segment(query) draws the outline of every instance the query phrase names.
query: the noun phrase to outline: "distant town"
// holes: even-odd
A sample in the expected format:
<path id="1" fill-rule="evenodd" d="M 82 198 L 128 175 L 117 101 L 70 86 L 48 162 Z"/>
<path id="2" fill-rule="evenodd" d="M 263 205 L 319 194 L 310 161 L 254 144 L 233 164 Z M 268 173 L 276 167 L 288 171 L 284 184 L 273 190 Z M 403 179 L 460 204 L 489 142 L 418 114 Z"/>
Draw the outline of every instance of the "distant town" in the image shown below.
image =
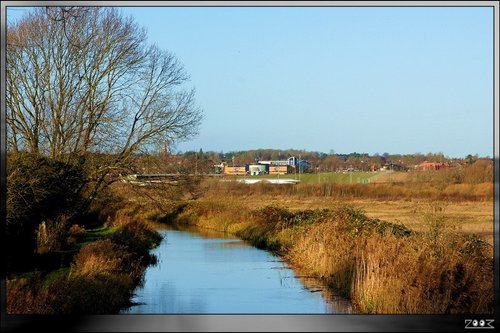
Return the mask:
<path id="1" fill-rule="evenodd" d="M 305 160 L 296 158 L 294 155 L 285 160 L 261 160 L 256 163 L 241 165 L 230 165 L 226 162 L 214 165 L 214 174 L 237 175 L 250 175 L 252 176 L 270 174 L 268 175 L 282 175 L 300 172 L 311 172 L 311 163 Z M 431 162 L 427 160 L 417 165 L 413 165 L 411 169 L 426 171 L 427 170 L 440 170 L 440 169 L 452 167 L 451 163 L 445 162 Z M 402 164 L 389 162 L 382 165 L 370 164 L 370 172 L 391 170 L 396 171 L 408 171 L 410 167 Z M 348 166 L 347 168 L 334 170 L 337 172 L 344 172 L 363 171 Z"/>
<path id="2" fill-rule="evenodd" d="M 353 172 L 406 171 L 417 170 L 422 171 L 437 170 L 468 166 L 479 160 L 491 160 L 491 158 L 470 154 L 462 158 L 450 158 L 441 153 L 391 154 L 387 153 L 381 154 L 354 153 L 344 154 L 332 152 L 328 153 L 290 149 L 286 150 L 274 149 L 257 149 L 241 151 L 225 152 L 203 151 L 171 152 L 164 147 L 161 151 L 154 155 L 146 156 L 136 156 L 140 162 L 140 167 L 131 167 L 133 173 L 211 174 L 233 176 L 282 175 L 304 173 L 342 173 Z"/>

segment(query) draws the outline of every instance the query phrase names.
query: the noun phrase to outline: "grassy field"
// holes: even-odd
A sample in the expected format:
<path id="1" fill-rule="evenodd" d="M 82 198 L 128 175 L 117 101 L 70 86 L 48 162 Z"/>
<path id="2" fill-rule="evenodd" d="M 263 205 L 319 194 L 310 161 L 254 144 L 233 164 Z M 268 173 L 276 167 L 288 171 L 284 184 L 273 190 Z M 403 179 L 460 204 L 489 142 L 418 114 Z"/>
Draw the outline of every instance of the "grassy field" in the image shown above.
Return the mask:
<path id="1" fill-rule="evenodd" d="M 353 183 L 403 183 L 408 181 L 411 172 L 393 171 L 380 171 L 374 172 L 357 171 L 353 172 L 331 172 L 309 173 L 300 173 L 300 179 L 301 183 L 306 184 L 331 183 L 346 184 Z M 254 178 L 275 179 L 282 178 L 299 179 L 298 174 L 292 173 L 290 174 L 280 175 L 238 176 L 226 176 L 227 179 L 240 179 L 244 177 L 252 179 Z"/>
<path id="2" fill-rule="evenodd" d="M 389 171 L 385 171 L 383 172 L 379 172 L 375 174 L 371 179 L 370 177 L 370 183 L 380 183 L 401 182 L 406 182 L 408 179 L 409 172 Z"/>
<path id="3" fill-rule="evenodd" d="M 441 210 L 444 222 L 446 227 L 457 232 L 469 235 L 476 235 L 492 245 L 494 240 L 493 233 L 494 220 L 493 219 L 493 202 L 444 202 L 436 204 Z M 363 201 L 356 201 L 351 204 L 366 212 L 367 216 L 404 224 L 414 230 L 419 231 L 423 231 L 426 227 L 425 222 L 426 212 L 431 208 L 433 204 L 425 201 L 415 202 L 407 202 L 395 201 L 381 202 L 369 200 Z"/>
<path id="4" fill-rule="evenodd" d="M 261 184 L 252 185 L 224 184 L 224 188 L 217 188 L 217 184 L 206 183 L 206 187 L 203 191 L 203 197 L 210 200 L 222 200 L 231 202 L 237 206 L 242 206 L 249 210 L 262 208 L 268 205 L 277 205 L 293 211 L 308 209 L 327 209 L 339 203 L 345 203 L 363 212 L 368 218 L 377 218 L 393 223 L 401 223 L 415 231 L 422 232 L 428 229 L 428 211 L 439 210 L 443 225 L 449 230 L 460 234 L 479 237 L 491 245 L 494 241 L 493 232 L 494 222 L 493 207 L 492 184 L 450 184 L 441 188 L 432 184 L 411 182 L 411 172 L 384 172 L 373 175 L 369 184 L 341 184 L 350 175 L 334 173 L 330 180 L 340 182 L 332 189 L 327 183 L 319 184 L 314 183 L 315 174 L 309 174 L 307 179 L 313 182 L 285 187 Z M 357 173 L 358 177 L 363 177 L 367 174 Z"/>
<path id="5" fill-rule="evenodd" d="M 370 178 L 378 175 L 378 173 L 370 172 L 356 172 L 348 173 L 327 172 L 323 173 L 300 173 L 300 179 L 301 183 L 307 184 L 322 183 L 356 183 L 361 182 Z M 299 175 L 292 173 L 293 174 L 279 175 L 270 175 L 248 176 L 236 176 L 226 177 L 229 179 L 240 179 L 244 177 L 251 179 L 257 179 L 261 178 L 266 179 L 272 178 L 271 179 L 287 178 L 292 179 L 299 179 Z"/>
<path id="6" fill-rule="evenodd" d="M 464 201 L 458 202 L 445 202 L 439 204 L 445 223 L 449 229 L 469 235 L 477 235 L 493 246 L 493 201 L 477 202 Z M 377 218 L 396 223 L 402 223 L 416 231 L 423 231 L 426 227 L 425 222 L 426 212 L 431 208 L 432 204 L 429 200 L 415 200 L 411 201 L 401 200 L 387 200 L 357 199 L 349 201 L 349 205 L 364 212 L 369 218 Z M 256 209 L 271 205 L 277 205 L 294 211 L 306 209 L 327 209 L 343 201 L 335 199 L 320 197 L 299 198 L 291 196 L 279 196 L 273 195 L 255 196 L 250 195 L 242 197 L 234 196 L 229 199 L 236 205 L 244 206 L 248 209 Z M 216 196 L 211 198 L 216 201 Z"/>

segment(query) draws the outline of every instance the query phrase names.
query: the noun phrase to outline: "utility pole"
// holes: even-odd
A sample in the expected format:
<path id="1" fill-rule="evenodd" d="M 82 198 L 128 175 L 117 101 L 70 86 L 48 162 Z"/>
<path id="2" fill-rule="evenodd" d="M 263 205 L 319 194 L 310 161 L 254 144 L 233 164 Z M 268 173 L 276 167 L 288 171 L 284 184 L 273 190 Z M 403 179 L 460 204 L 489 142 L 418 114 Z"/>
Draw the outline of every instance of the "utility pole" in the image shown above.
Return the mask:
<path id="1" fill-rule="evenodd" d="M 197 169 L 198 155 L 198 151 L 195 156 L 195 175 L 197 175 Z"/>

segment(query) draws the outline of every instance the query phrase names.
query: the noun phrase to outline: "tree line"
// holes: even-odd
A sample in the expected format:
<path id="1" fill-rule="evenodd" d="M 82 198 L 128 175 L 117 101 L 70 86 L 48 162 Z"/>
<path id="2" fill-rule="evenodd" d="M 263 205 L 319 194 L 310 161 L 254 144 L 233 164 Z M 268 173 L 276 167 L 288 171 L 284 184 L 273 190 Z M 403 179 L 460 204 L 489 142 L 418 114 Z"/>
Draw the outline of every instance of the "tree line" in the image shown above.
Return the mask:
<path id="1" fill-rule="evenodd" d="M 174 153 L 165 153 L 165 149 L 158 152 L 137 157 L 135 170 L 142 172 L 201 173 L 212 173 L 215 165 L 225 161 L 228 165 L 241 165 L 255 163 L 260 160 L 285 160 L 293 155 L 309 162 L 311 166 L 308 172 L 334 172 L 351 168 L 362 171 L 370 171 L 372 167 L 379 168 L 385 165 L 393 165 L 395 169 L 400 165 L 402 170 L 411 169 L 415 166 L 425 161 L 440 163 L 448 163 L 452 166 L 469 166 L 481 159 L 492 160 L 488 158 L 481 158 L 477 155 L 468 155 L 463 158 L 450 158 L 441 153 L 391 154 L 387 153 L 381 154 L 354 153 L 343 154 L 332 152 L 328 153 L 293 149 L 282 150 L 278 149 L 259 149 L 225 152 L 205 151 L 201 149 L 197 151 L 190 151 Z"/>

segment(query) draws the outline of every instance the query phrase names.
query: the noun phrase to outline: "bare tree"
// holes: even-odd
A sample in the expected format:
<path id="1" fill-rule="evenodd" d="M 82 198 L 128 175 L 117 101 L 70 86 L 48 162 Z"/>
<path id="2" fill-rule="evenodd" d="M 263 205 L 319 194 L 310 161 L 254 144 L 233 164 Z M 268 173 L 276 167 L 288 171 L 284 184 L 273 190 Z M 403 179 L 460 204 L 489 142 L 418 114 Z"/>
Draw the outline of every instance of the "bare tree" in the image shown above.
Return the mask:
<path id="1" fill-rule="evenodd" d="M 125 167 L 130 157 L 149 145 L 166 140 L 170 142 L 187 139 L 196 133 L 202 117 L 202 112 L 195 104 L 195 91 L 183 87 L 189 77 L 174 54 L 146 44 L 146 33 L 130 18 L 124 18 L 115 8 L 91 7 L 48 7 L 38 8 L 7 28 L 7 100 L 8 148 L 10 152 L 27 151 L 67 162 L 84 161 L 98 153 L 108 158 L 93 167 L 90 177 L 93 185 L 90 198 L 108 181 L 110 172 Z"/>

